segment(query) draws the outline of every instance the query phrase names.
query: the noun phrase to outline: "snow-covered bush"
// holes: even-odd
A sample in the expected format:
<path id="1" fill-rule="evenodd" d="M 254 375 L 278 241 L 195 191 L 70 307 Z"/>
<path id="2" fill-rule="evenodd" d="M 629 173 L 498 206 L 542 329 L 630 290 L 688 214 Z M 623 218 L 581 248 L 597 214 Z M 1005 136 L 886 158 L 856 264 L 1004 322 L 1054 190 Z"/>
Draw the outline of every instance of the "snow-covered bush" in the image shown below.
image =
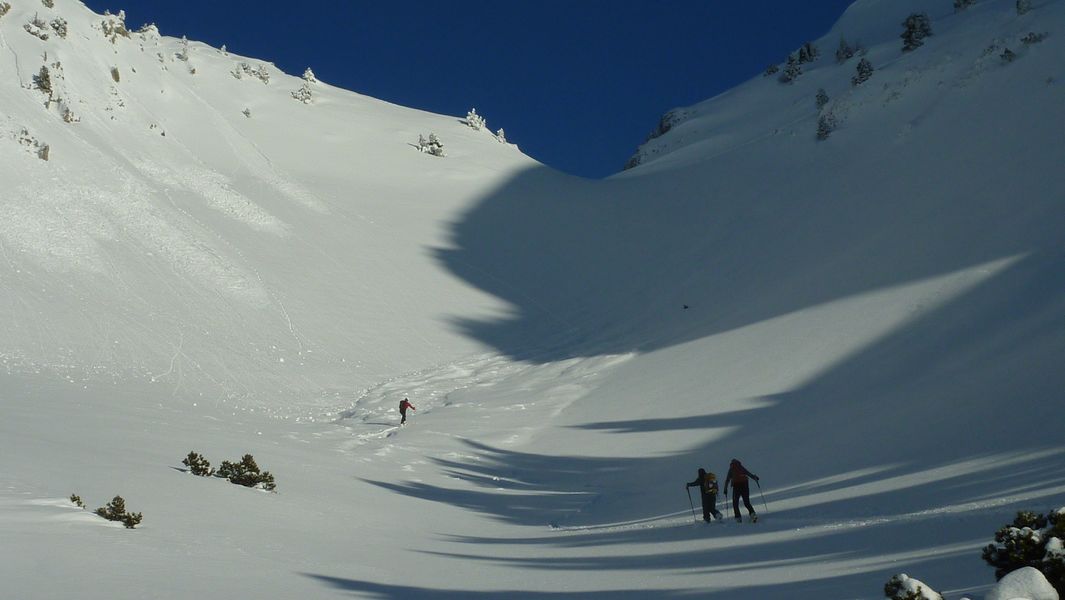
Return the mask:
<path id="1" fill-rule="evenodd" d="M 179 60 L 187 62 L 189 59 L 189 49 L 187 37 L 183 35 L 180 41 L 181 46 L 179 50 L 174 56 Z"/>
<path id="2" fill-rule="evenodd" d="M 0 17 L 2 17 L 9 12 L 11 7 L 10 3 L 4 1 L 0 3 Z"/>
<path id="3" fill-rule="evenodd" d="M 987 546 L 983 549 L 982 556 L 987 563 L 995 568 L 995 577 L 1000 580 L 1011 572 L 1024 567 L 1032 567 L 1042 572 L 1054 588 L 1061 594 L 1065 594 L 1065 548 L 1062 543 L 1065 539 L 1065 508 L 1061 508 L 1046 516 L 1028 511 L 1019 512 L 1011 525 L 1004 526 L 995 533 L 995 543 Z"/>
<path id="4" fill-rule="evenodd" d="M 819 57 L 819 51 L 817 47 L 810 42 L 807 42 L 796 51 L 798 62 L 801 64 L 813 62 Z"/>
<path id="5" fill-rule="evenodd" d="M 1021 42 L 1026 45 L 1031 45 L 1042 42 L 1050 35 L 1046 32 L 1040 33 L 1030 32 L 1021 38 Z"/>
<path id="6" fill-rule="evenodd" d="M 50 146 L 34 137 L 27 129 L 23 128 L 16 134 L 16 141 L 43 161 L 48 161 L 50 156 Z"/>
<path id="7" fill-rule="evenodd" d="M 251 118 L 252 114 L 249 108 L 246 107 L 242 112 L 243 115 L 248 118 Z"/>
<path id="8" fill-rule="evenodd" d="M 117 15 L 111 15 L 109 11 L 104 13 L 106 18 L 101 22 L 101 29 L 105 38 L 109 39 L 112 43 L 116 43 L 118 35 L 129 39 L 130 34 L 125 24 L 125 15 L 124 11 L 120 11 Z"/>
<path id="9" fill-rule="evenodd" d="M 54 0 L 41 0 L 43 5 L 48 8 L 54 8 Z"/>
<path id="10" fill-rule="evenodd" d="M 49 40 L 49 35 L 47 31 L 48 27 L 47 23 L 35 15 L 31 22 L 24 25 L 24 30 L 43 41 Z"/>
<path id="11" fill-rule="evenodd" d="M 51 102 L 53 94 L 53 89 L 50 68 L 46 65 L 42 65 L 37 75 L 32 76 L 32 81 L 35 88 L 45 93 L 48 97 L 46 104 Z"/>
<path id="12" fill-rule="evenodd" d="M 779 66 L 775 63 L 767 66 L 763 73 L 763 77 L 767 77 L 779 72 Z"/>
<path id="13" fill-rule="evenodd" d="M 269 84 L 270 79 L 270 75 L 265 65 L 261 65 L 253 66 L 245 62 L 242 62 L 231 72 L 234 77 L 238 79 L 242 79 L 244 75 L 249 75 L 258 79 L 265 84 Z"/>
<path id="14" fill-rule="evenodd" d="M 790 84 L 803 73 L 801 64 L 795 55 L 790 55 L 786 62 L 783 70 L 778 80 L 783 83 Z"/>
<path id="15" fill-rule="evenodd" d="M 290 92 L 291 97 L 305 104 L 311 104 L 313 99 L 313 95 L 308 83 L 304 82 L 300 88 L 294 91 Z"/>
<path id="16" fill-rule="evenodd" d="M 434 156 L 442 157 L 446 156 L 443 149 L 443 145 L 439 140 L 435 133 L 430 133 L 428 140 L 423 136 L 420 135 L 418 145 L 419 150 L 424 153 L 428 153 Z"/>
<path id="17" fill-rule="evenodd" d="M 115 496 L 109 504 L 96 510 L 96 514 L 108 520 L 122 522 L 126 528 L 132 529 L 142 521 L 142 513 L 130 513 L 126 511 L 124 500 L 121 496 Z"/>
<path id="18" fill-rule="evenodd" d="M 966 9 L 974 4 L 976 0 L 954 0 L 953 6 L 956 12 L 962 11 Z"/>
<path id="19" fill-rule="evenodd" d="M 223 461 L 214 476 L 225 478 L 232 483 L 248 487 L 257 487 L 271 492 L 276 489 L 274 477 L 269 471 L 260 471 L 252 455 L 246 453 L 238 463 Z"/>
<path id="20" fill-rule="evenodd" d="M 318 81 L 314 73 L 310 67 L 307 67 L 303 73 L 302 77 L 306 82 L 311 83 L 317 83 Z"/>
<path id="21" fill-rule="evenodd" d="M 1018 15 L 1023 15 L 1030 11 L 1032 7 L 1031 4 L 1031 0 L 1016 0 L 1016 10 Z"/>
<path id="22" fill-rule="evenodd" d="M 1003 52 L 1000 56 L 1004 63 L 1009 63 L 1014 61 L 1017 57 L 1016 53 L 1009 49 L 1010 48 L 1005 48 Z"/>
<path id="23" fill-rule="evenodd" d="M 890 600 L 943 600 L 943 597 L 925 584 L 917 579 L 911 578 L 904 574 L 897 574 L 890 579 L 884 586 L 884 595 Z"/>
<path id="24" fill-rule="evenodd" d="M 985 597 L 985 600 L 1058 600 L 1060 596 L 1040 571 L 1031 567 L 1025 567 L 1012 572 L 1001 579 L 990 591 Z"/>
<path id="25" fill-rule="evenodd" d="M 902 24 L 905 29 L 901 36 L 904 42 L 903 47 L 904 52 L 912 51 L 924 44 L 923 39 L 933 35 L 929 17 L 924 13 L 913 13 L 908 16 Z"/>
<path id="26" fill-rule="evenodd" d="M 826 92 L 823 88 L 819 88 L 816 94 L 815 99 L 815 103 L 818 110 L 822 109 L 826 105 L 827 105 L 830 99 Z"/>
<path id="27" fill-rule="evenodd" d="M 834 114 L 830 110 L 820 115 L 818 122 L 817 135 L 817 140 L 826 140 L 837 127 L 838 126 L 838 122 Z"/>
<path id="28" fill-rule="evenodd" d="M 50 22 L 50 27 L 59 37 L 65 39 L 68 33 L 68 24 L 66 20 L 61 17 L 57 17 Z"/>
<path id="29" fill-rule="evenodd" d="M 117 67 L 111 67 L 110 71 L 112 79 L 115 83 L 119 83 L 121 79 L 120 73 Z"/>
<path id="30" fill-rule="evenodd" d="M 72 494 L 69 499 L 71 503 L 80 508 L 85 508 L 86 506 L 80 496 L 76 494 Z"/>
<path id="31" fill-rule="evenodd" d="M 214 474 L 214 471 L 205 457 L 191 450 L 187 457 L 181 462 L 188 467 L 193 475 L 202 476 L 210 476 Z"/>
<path id="32" fill-rule="evenodd" d="M 475 130 L 480 130 L 486 127 L 486 120 L 481 116 L 477 114 L 475 108 L 471 108 L 466 117 L 465 122 L 468 126 Z"/>
<path id="33" fill-rule="evenodd" d="M 507 143 L 507 141 L 504 130 L 503 128 L 499 128 L 495 135 L 496 139 L 501 143 Z"/>
<path id="34" fill-rule="evenodd" d="M 839 44 L 835 54 L 836 60 L 838 64 L 842 64 L 854 56 L 857 52 L 857 47 L 852 46 L 847 42 L 845 38 L 841 36 Z"/>
<path id="35" fill-rule="evenodd" d="M 870 78 L 874 70 L 871 62 L 864 57 L 859 63 L 856 70 L 856 75 L 852 77 L 852 86 L 859 86 Z"/>

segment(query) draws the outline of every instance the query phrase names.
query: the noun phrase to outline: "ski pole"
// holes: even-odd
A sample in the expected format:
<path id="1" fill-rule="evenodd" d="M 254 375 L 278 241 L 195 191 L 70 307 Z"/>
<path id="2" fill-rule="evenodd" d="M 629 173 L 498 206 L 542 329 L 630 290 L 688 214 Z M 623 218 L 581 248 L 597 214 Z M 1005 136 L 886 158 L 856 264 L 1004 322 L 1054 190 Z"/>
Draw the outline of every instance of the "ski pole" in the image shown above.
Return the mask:
<path id="1" fill-rule="evenodd" d="M 763 506 L 765 507 L 765 512 L 767 515 L 768 511 L 767 505 L 764 498 L 764 494 L 762 493 L 762 489 L 761 489 L 759 480 L 756 479 L 756 485 L 758 486 L 759 490 L 760 496 L 763 502 Z"/>
<path id="2" fill-rule="evenodd" d="M 688 496 L 693 516 L 693 520 L 698 523 L 698 519 L 695 513 L 694 506 L 691 499 L 690 492 L 690 488 L 686 487 L 686 491 Z"/>

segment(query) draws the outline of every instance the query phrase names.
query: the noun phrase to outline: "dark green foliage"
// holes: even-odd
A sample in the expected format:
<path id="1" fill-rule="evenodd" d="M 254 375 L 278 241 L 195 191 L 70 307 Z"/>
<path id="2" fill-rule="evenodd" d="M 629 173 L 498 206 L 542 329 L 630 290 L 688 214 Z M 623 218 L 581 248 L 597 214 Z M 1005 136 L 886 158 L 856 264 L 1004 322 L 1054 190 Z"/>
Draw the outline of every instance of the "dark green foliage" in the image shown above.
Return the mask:
<path id="1" fill-rule="evenodd" d="M 856 75 L 852 77 L 852 85 L 856 86 L 860 85 L 869 79 L 873 73 L 874 69 L 871 63 L 868 59 L 864 58 L 858 63 Z"/>
<path id="2" fill-rule="evenodd" d="M 904 42 L 903 51 L 906 52 L 914 50 L 924 44 L 923 39 L 932 35 L 931 25 L 929 17 L 924 13 L 913 13 L 907 17 L 903 24 L 905 30 L 900 36 Z"/>
<path id="3" fill-rule="evenodd" d="M 824 113 L 819 117 L 817 133 L 817 139 L 822 141 L 827 139 L 838 126 L 838 121 L 830 109 L 829 111 Z"/>
<path id="4" fill-rule="evenodd" d="M 778 80 L 783 83 L 790 84 L 803 73 L 801 64 L 795 55 L 790 55 L 787 60 L 784 68 Z"/>
<path id="5" fill-rule="evenodd" d="M 814 62 L 819 56 L 819 50 L 815 45 L 810 42 L 806 42 L 803 46 L 798 49 L 797 54 L 798 61 L 800 64 Z"/>
<path id="6" fill-rule="evenodd" d="M 829 98 L 826 92 L 822 87 L 817 92 L 815 98 L 815 102 L 818 109 L 819 110 L 829 103 Z"/>
<path id="7" fill-rule="evenodd" d="M 248 487 L 260 487 L 265 490 L 272 491 L 276 489 L 273 475 L 267 471 L 261 471 L 251 454 L 245 454 L 239 463 L 234 463 L 227 461 L 223 461 L 215 476 L 226 478 L 232 483 Z"/>
<path id="8" fill-rule="evenodd" d="M 850 45 L 845 38 L 841 37 L 839 45 L 836 51 L 836 59 L 838 64 L 844 63 L 856 54 L 857 48 Z"/>
<path id="9" fill-rule="evenodd" d="M 142 513 L 128 513 L 125 508 L 124 499 L 120 496 L 115 496 L 107 506 L 99 508 L 94 513 L 108 520 L 122 522 L 126 528 L 132 529 L 142 521 Z"/>
<path id="10" fill-rule="evenodd" d="M 777 64 L 770 64 L 763 73 L 763 77 L 767 77 L 776 73 L 779 72 L 779 68 Z"/>
<path id="11" fill-rule="evenodd" d="M 905 583 L 908 578 L 905 574 L 896 574 L 884 585 L 884 595 L 890 600 L 926 600 L 930 597 L 942 597 L 934 592 L 926 591 L 923 587 L 918 584 L 915 591 L 908 591 Z"/>
<path id="12" fill-rule="evenodd" d="M 46 94 L 51 98 L 53 91 L 50 71 L 48 67 L 45 65 L 40 68 L 39 73 L 32 78 L 35 87 Z"/>
<path id="13" fill-rule="evenodd" d="M 1061 594 L 1065 594 L 1065 554 L 1062 544 L 1065 539 L 1065 509 L 1050 513 L 1049 517 L 1029 511 L 1019 512 L 1011 525 L 1000 528 L 995 534 L 995 543 L 985 547 L 982 552 L 982 558 L 995 569 L 996 578 L 1001 579 L 1010 572 L 1025 567 L 1032 567 L 1042 572 L 1053 587 Z"/>
<path id="14" fill-rule="evenodd" d="M 210 476 L 214 474 L 214 472 L 206 458 L 191 450 L 187 457 L 181 462 L 189 468 L 191 473 L 198 476 Z"/>
<path id="15" fill-rule="evenodd" d="M 72 494 L 69 499 L 71 503 L 79 507 L 84 509 L 86 506 L 80 497 L 76 494 Z"/>

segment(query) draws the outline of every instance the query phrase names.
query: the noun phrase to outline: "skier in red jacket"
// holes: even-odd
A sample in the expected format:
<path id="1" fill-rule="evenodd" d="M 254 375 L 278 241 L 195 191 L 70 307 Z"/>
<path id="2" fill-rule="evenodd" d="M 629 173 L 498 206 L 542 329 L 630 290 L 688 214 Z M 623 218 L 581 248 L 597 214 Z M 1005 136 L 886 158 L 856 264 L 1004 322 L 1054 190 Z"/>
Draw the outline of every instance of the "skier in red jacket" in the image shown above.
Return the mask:
<path id="1" fill-rule="evenodd" d="M 725 482 L 724 489 L 726 496 L 728 495 L 728 489 L 731 482 L 733 485 L 733 493 L 732 502 L 734 511 L 734 515 L 737 522 L 743 522 L 739 510 L 739 502 L 741 497 L 750 516 L 751 522 L 757 522 L 758 517 L 750 501 L 749 481 L 748 478 L 752 478 L 757 481 L 760 480 L 758 476 L 750 472 L 741 464 L 739 460 L 734 458 L 731 462 Z"/>
<path id="2" fill-rule="evenodd" d="M 407 416 L 407 409 L 416 410 L 416 408 L 411 404 L 407 398 L 404 398 L 399 405 L 399 410 L 401 414 L 401 421 L 400 425 L 405 424 Z"/>

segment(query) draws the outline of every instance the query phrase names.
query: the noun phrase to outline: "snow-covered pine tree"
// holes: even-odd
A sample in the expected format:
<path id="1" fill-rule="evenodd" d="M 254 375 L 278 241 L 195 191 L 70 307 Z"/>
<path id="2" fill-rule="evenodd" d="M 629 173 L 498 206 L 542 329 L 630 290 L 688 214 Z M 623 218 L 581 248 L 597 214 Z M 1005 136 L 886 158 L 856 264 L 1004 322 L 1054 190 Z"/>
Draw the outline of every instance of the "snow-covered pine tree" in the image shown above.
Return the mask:
<path id="1" fill-rule="evenodd" d="M 497 140 L 501 143 L 507 143 L 507 141 L 504 130 L 503 128 L 499 128 L 495 136 Z"/>
<path id="2" fill-rule="evenodd" d="M 48 26 L 46 22 L 41 19 L 35 14 L 34 18 L 28 23 L 24 25 L 24 30 L 43 41 L 47 41 L 49 38 L 47 31 Z"/>
<path id="3" fill-rule="evenodd" d="M 797 50 L 798 61 L 800 64 L 813 62 L 819 57 L 819 51 L 817 47 L 810 42 L 806 42 Z"/>
<path id="4" fill-rule="evenodd" d="M 480 130 L 486 127 L 486 120 L 481 116 L 477 114 L 475 108 L 471 108 L 466 117 L 465 123 L 475 130 Z"/>
<path id="5" fill-rule="evenodd" d="M 443 145 L 435 133 L 430 133 L 427 145 L 429 153 L 435 156 L 441 157 L 445 156 Z"/>
<path id="6" fill-rule="evenodd" d="M 855 76 L 853 76 L 851 81 L 853 86 L 858 86 L 862 84 L 870 78 L 874 70 L 871 62 L 866 58 L 862 58 L 857 67 Z"/>
<path id="7" fill-rule="evenodd" d="M 1017 57 L 1016 53 L 1014 53 L 1010 48 L 1005 48 L 1003 52 L 1000 56 L 1004 63 L 1009 63 L 1014 61 Z"/>
<path id="8" fill-rule="evenodd" d="M 827 105 L 830 99 L 826 92 L 823 88 L 819 88 L 815 97 L 815 102 L 818 110 L 820 110 L 826 105 Z"/>
<path id="9" fill-rule="evenodd" d="M 43 5 L 48 8 L 54 8 L 54 0 L 41 0 Z"/>
<path id="10" fill-rule="evenodd" d="M 57 17 L 50 22 L 50 26 L 55 33 L 61 38 L 66 39 L 68 32 L 68 24 L 66 20 L 61 17 Z"/>
<path id="11" fill-rule="evenodd" d="M 313 95 L 308 82 L 304 81 L 300 88 L 290 93 L 293 98 L 305 104 L 311 104 L 313 100 Z"/>
<path id="12" fill-rule="evenodd" d="M 303 73 L 302 77 L 306 82 L 311 83 L 317 83 L 318 81 L 314 73 L 310 67 L 307 67 Z"/>
<path id="13" fill-rule="evenodd" d="M 1031 4 L 1031 0 L 1016 0 L 1016 10 L 1018 15 L 1023 15 L 1030 11 L 1032 7 Z"/>
<path id="14" fill-rule="evenodd" d="M 829 110 L 820 115 L 818 122 L 817 139 L 821 141 L 826 140 L 837 127 L 838 126 L 838 122 L 831 110 Z"/>
<path id="15" fill-rule="evenodd" d="M 1053 587 L 1061 594 L 1065 594 L 1065 508 L 1060 508 L 1046 516 L 1028 511 L 1019 512 L 1011 525 L 1004 526 L 995 533 L 995 543 L 987 545 L 982 552 L 982 558 L 991 566 L 995 567 L 995 577 L 1000 580 L 1009 573 L 1023 567 L 1032 567 L 1042 572 Z"/>
<path id="16" fill-rule="evenodd" d="M 50 68 L 46 65 L 42 65 L 37 75 L 33 76 L 32 80 L 35 87 L 47 95 L 48 99 L 46 102 L 46 106 L 52 101 L 53 91 Z"/>
<path id="17" fill-rule="evenodd" d="M 779 72 L 779 66 L 775 63 L 767 66 L 763 73 L 763 77 L 767 77 L 771 75 L 775 74 Z"/>
<path id="18" fill-rule="evenodd" d="M 919 580 L 911 578 L 905 574 L 896 574 L 884 585 L 884 591 L 885 597 L 889 600 L 943 600 L 943 597 L 938 593 Z"/>
<path id="19" fill-rule="evenodd" d="M 844 37 L 841 36 L 839 44 L 835 54 L 836 60 L 838 64 L 844 63 L 856 54 L 856 49 L 849 44 Z"/>
<path id="20" fill-rule="evenodd" d="M 795 79 L 802 75 L 802 68 L 800 63 L 795 55 L 789 55 L 784 68 L 778 80 L 783 83 L 789 84 L 793 83 Z"/>
<path id="21" fill-rule="evenodd" d="M 187 37 L 183 35 L 180 42 L 181 43 L 181 47 L 178 53 L 176 53 L 176 58 L 179 60 L 188 62 L 189 58 L 189 53 L 188 42 Z"/>
<path id="22" fill-rule="evenodd" d="M 904 40 L 903 51 L 905 52 L 912 51 L 921 46 L 925 37 L 933 36 L 929 17 L 924 13 L 911 13 L 902 24 L 905 29 L 900 36 Z"/>
<path id="23" fill-rule="evenodd" d="M 9 2 L 4 1 L 0 3 L 0 18 L 7 14 L 10 10 L 11 6 Z"/>

